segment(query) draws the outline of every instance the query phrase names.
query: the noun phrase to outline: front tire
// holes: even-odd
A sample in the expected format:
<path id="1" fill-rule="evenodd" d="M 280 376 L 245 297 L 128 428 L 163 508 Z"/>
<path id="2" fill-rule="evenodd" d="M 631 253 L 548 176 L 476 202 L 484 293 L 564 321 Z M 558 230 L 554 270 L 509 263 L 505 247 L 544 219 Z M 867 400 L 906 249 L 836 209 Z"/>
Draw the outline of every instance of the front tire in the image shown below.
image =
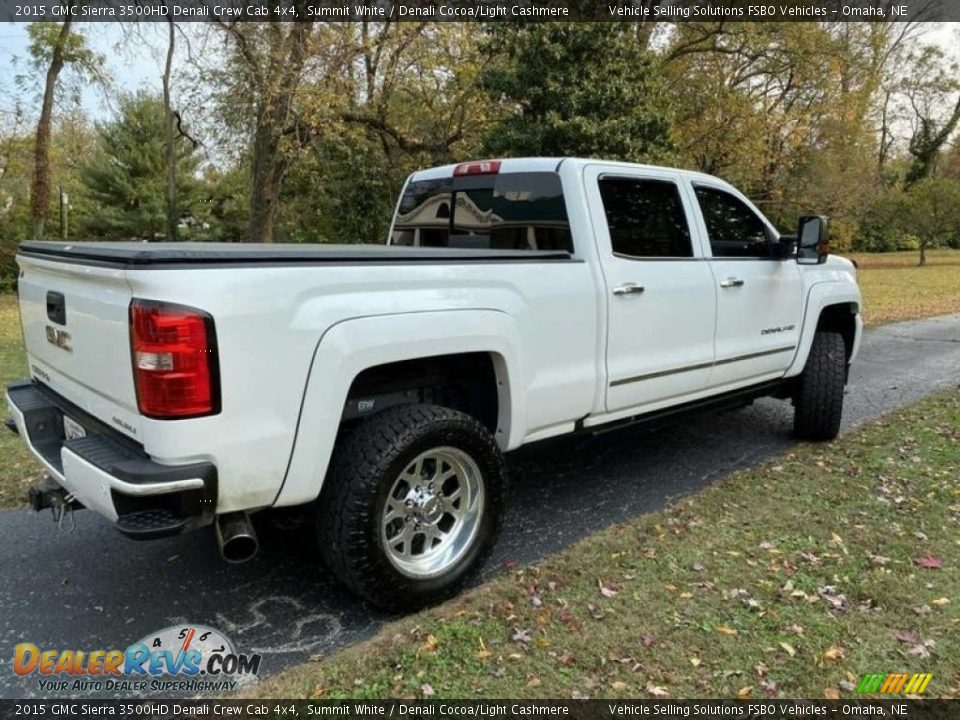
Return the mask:
<path id="1" fill-rule="evenodd" d="M 794 423 L 794 434 L 799 439 L 817 441 L 831 440 L 837 437 L 841 422 L 846 372 L 846 358 L 845 345 L 842 335 L 836 332 L 816 331 L 804 370 L 798 379 L 794 397 L 795 412 Z"/>
<path id="2" fill-rule="evenodd" d="M 410 405 L 385 410 L 349 429 L 338 442 L 319 500 L 317 528 L 321 554 L 329 569 L 352 591 L 379 606 L 391 610 L 410 610 L 438 602 L 456 593 L 482 566 L 494 545 L 502 520 L 506 485 L 503 458 L 491 435 L 475 418 L 452 409 L 431 405 Z"/>

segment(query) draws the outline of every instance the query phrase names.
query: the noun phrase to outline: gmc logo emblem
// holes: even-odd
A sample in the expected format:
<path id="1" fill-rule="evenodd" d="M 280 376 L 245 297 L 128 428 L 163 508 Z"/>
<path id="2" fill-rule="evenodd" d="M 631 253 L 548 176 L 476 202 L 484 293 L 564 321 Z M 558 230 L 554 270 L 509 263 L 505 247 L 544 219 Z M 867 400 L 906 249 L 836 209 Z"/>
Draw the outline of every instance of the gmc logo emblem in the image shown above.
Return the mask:
<path id="1" fill-rule="evenodd" d="M 50 325 L 45 326 L 46 338 L 49 343 L 68 352 L 72 352 L 72 348 L 70 344 L 70 333 L 65 330 L 57 329 Z"/>

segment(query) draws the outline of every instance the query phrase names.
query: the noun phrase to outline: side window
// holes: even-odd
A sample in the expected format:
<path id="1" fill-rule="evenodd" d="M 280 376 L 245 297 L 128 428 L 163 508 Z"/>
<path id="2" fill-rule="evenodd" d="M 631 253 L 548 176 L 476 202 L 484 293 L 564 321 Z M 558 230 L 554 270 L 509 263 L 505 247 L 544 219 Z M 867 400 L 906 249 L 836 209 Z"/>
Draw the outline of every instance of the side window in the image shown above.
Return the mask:
<path id="1" fill-rule="evenodd" d="M 692 244 L 681 198 L 677 186 L 672 182 L 656 180 L 618 177 L 602 177 L 598 182 L 614 254 L 642 258 L 667 257 L 692 257 Z"/>
<path id="2" fill-rule="evenodd" d="M 695 192 L 705 222 L 713 257 L 733 257 L 756 258 L 770 257 L 770 245 L 767 227 L 752 209 L 735 196 L 718 189 L 702 186 L 695 186 Z"/>

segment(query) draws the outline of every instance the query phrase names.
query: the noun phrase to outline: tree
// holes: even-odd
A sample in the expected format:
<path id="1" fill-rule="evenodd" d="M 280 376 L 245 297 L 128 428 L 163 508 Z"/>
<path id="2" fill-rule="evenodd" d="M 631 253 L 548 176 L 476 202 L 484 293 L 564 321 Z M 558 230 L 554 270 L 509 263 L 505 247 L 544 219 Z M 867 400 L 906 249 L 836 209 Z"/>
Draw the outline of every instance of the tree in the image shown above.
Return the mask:
<path id="1" fill-rule="evenodd" d="M 927 45 L 911 58 L 909 75 L 903 79 L 901 88 L 912 111 L 911 122 L 913 130 L 908 149 L 913 161 L 904 181 L 909 186 L 933 175 L 941 152 L 960 122 L 960 93 L 954 101 L 953 95 L 960 92 L 960 67 L 955 63 L 948 63 L 941 48 Z"/>
<path id="2" fill-rule="evenodd" d="M 283 183 L 301 145 L 307 140 L 306 129 L 300 121 L 296 103 L 297 94 L 305 67 L 310 57 L 310 46 L 315 27 L 313 22 L 280 22 L 281 17 L 267 24 L 259 23 L 218 21 L 217 26 L 224 34 L 232 76 L 229 85 L 236 97 L 248 99 L 253 111 L 250 156 L 251 179 L 250 190 L 250 224 L 249 241 L 273 243 Z M 297 5 L 301 17 L 307 17 L 305 8 L 298 1 Z"/>
<path id="3" fill-rule="evenodd" d="M 98 145 L 91 159 L 81 167 L 81 177 L 90 196 L 98 203 L 101 210 L 99 225 L 91 229 L 101 235 L 134 237 L 152 239 L 163 234 L 166 227 L 165 191 L 167 184 L 164 134 L 165 115 L 161 98 L 144 91 L 135 94 L 122 96 L 119 102 L 119 116 L 111 122 L 98 126 Z M 198 163 L 192 143 L 185 137 L 177 137 L 176 171 L 179 182 L 177 214 L 178 220 L 188 215 L 198 192 L 198 183 L 194 176 Z"/>
<path id="4" fill-rule="evenodd" d="M 482 82 L 493 102 L 506 108 L 503 118 L 487 136 L 484 145 L 489 155 L 601 156 L 614 159 L 638 161 L 662 160 L 671 156 L 670 118 L 666 98 L 659 80 L 656 59 L 638 43 L 630 27 L 612 23 L 499 23 L 488 25 L 486 51 L 488 66 L 482 73 Z"/>
<path id="5" fill-rule="evenodd" d="M 960 182 L 946 178 L 925 178 L 912 185 L 903 195 L 897 215 L 897 221 L 902 230 L 917 237 L 919 244 L 919 266 L 926 265 L 926 249 L 944 245 L 960 235 Z"/>
<path id="6" fill-rule="evenodd" d="M 69 11 L 63 23 L 36 22 L 27 27 L 31 41 L 29 51 L 36 69 L 46 65 L 45 81 L 35 139 L 33 176 L 31 182 L 31 210 L 34 238 L 43 237 L 49 208 L 51 188 L 50 157 L 50 141 L 54 104 L 61 71 L 68 64 L 74 64 L 84 73 L 98 78 L 103 61 L 101 57 L 86 48 L 83 37 L 71 31 L 73 17 L 69 13 L 77 4 L 72 0 L 66 0 L 64 6 Z"/>

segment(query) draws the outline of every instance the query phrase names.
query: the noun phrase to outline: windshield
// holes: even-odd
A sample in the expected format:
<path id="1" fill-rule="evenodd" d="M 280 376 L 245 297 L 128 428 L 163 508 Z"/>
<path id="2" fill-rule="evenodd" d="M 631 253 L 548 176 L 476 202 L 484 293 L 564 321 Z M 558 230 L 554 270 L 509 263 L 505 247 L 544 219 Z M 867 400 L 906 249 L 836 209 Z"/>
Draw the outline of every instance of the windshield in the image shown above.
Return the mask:
<path id="1" fill-rule="evenodd" d="M 478 175 L 408 182 L 398 209 L 390 241 L 393 245 L 509 250 L 573 250 L 566 208 L 559 176 L 552 172 L 523 172 L 491 175 Z"/>

